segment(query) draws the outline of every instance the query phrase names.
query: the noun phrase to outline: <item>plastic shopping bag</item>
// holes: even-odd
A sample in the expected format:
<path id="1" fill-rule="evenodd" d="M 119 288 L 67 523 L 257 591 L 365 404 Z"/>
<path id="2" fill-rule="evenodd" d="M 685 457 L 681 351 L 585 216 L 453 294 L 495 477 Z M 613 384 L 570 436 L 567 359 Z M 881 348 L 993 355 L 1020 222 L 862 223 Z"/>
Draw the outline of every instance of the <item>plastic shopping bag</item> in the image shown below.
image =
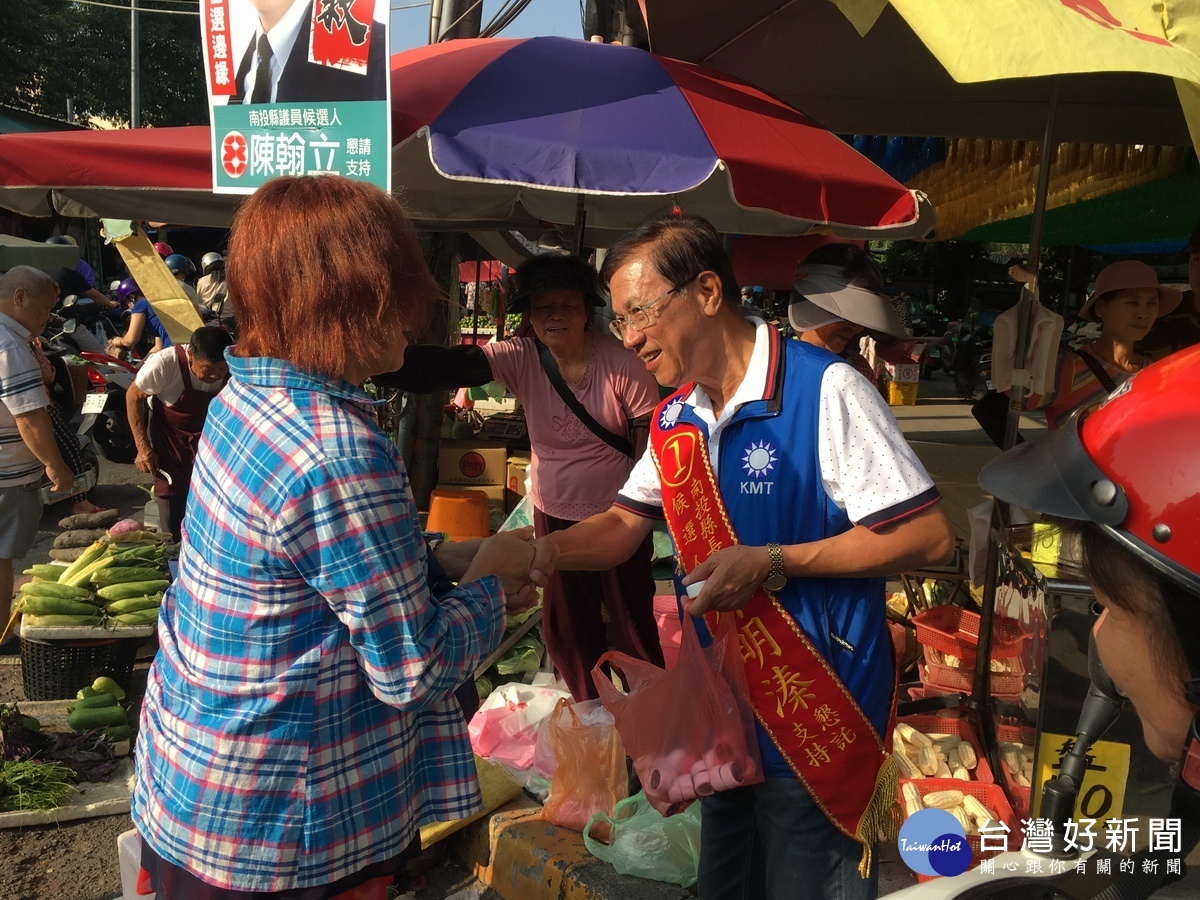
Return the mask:
<path id="1" fill-rule="evenodd" d="M 584 846 L 596 857 L 610 864 L 619 873 L 689 887 L 697 881 L 700 850 L 700 808 L 697 804 L 680 814 L 667 818 L 654 809 L 642 791 L 618 803 L 611 817 L 599 812 L 590 818 L 583 833 Z M 609 837 L 606 843 L 592 836 L 594 826 L 607 826 Z"/>
<path id="2" fill-rule="evenodd" d="M 600 812 L 611 815 L 616 804 L 628 795 L 628 777 L 625 764 L 625 752 L 611 716 L 596 700 L 576 704 L 564 699 L 558 702 L 546 726 L 556 763 L 549 796 L 543 808 L 542 817 L 546 820 L 581 832 L 593 814 Z"/>
<path id="3" fill-rule="evenodd" d="M 539 724 L 552 713 L 556 702 L 570 694 L 541 683 L 533 685 L 515 683 L 505 684 L 494 690 L 470 720 L 468 730 L 473 750 L 480 756 L 503 765 L 512 771 L 519 772 L 529 769 L 534 759 Z"/>
<path id="4" fill-rule="evenodd" d="M 685 810 L 693 800 L 716 792 L 763 781 L 762 767 L 733 615 L 722 615 L 711 646 L 701 649 L 691 615 L 683 615 L 680 655 L 674 669 L 666 670 L 619 652 L 607 652 L 591 672 L 603 705 L 611 711 L 650 804 L 666 817 Z M 621 693 L 600 668 L 606 662 L 619 671 L 629 693 Z"/>

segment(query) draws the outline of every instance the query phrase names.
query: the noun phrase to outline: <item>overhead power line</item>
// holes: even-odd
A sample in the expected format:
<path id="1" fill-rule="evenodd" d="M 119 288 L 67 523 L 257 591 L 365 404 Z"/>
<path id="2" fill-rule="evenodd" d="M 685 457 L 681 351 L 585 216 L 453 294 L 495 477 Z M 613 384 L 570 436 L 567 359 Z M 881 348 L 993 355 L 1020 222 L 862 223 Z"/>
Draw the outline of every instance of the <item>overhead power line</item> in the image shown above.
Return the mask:
<path id="1" fill-rule="evenodd" d="M 132 12 L 132 7 L 128 5 L 123 5 L 101 2 L 97 0 L 59 0 L 59 2 L 116 9 L 128 12 Z M 200 16 L 199 10 L 178 10 L 156 9 L 139 6 L 136 11 L 140 13 L 168 14 L 194 16 Z"/>

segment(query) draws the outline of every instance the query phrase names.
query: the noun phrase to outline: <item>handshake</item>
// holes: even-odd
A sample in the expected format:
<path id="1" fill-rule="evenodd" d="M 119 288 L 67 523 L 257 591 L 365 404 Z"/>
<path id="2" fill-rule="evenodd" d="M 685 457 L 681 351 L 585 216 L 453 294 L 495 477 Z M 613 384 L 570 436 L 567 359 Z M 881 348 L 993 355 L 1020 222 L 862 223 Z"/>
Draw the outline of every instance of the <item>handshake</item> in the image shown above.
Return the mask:
<path id="1" fill-rule="evenodd" d="M 503 532 L 481 540 L 445 543 L 438 547 L 436 557 L 451 579 L 457 581 L 468 581 L 494 574 L 501 578 L 505 595 L 507 614 L 515 615 L 525 611 L 537 601 L 537 588 L 543 587 L 554 570 L 554 563 L 557 553 L 553 543 L 545 539 L 534 539 L 532 526 Z"/>

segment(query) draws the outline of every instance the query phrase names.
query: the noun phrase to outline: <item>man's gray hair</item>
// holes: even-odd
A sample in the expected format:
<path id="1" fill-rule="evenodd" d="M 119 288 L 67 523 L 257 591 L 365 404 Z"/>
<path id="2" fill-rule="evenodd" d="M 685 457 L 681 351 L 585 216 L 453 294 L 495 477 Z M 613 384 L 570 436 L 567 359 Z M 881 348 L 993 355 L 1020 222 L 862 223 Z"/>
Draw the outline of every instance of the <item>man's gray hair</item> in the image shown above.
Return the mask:
<path id="1" fill-rule="evenodd" d="M 17 291 L 22 289 L 31 294 L 53 290 L 57 297 L 58 286 L 54 279 L 41 270 L 27 265 L 18 265 L 10 269 L 0 277 L 0 302 L 9 302 Z"/>

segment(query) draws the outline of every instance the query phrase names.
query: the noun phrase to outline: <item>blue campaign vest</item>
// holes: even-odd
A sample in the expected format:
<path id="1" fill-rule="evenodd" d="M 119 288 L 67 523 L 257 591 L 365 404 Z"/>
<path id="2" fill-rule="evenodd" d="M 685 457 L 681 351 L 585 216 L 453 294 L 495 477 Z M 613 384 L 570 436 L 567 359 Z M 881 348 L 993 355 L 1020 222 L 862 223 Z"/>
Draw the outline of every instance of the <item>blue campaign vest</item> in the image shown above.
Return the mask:
<path id="1" fill-rule="evenodd" d="M 773 328 L 770 368 L 765 399 L 745 403 L 735 413 L 719 438 L 718 483 L 738 540 L 747 545 L 807 543 L 840 534 L 854 527 L 845 512 L 832 502 L 822 486 L 818 450 L 819 399 L 821 379 L 829 365 L 847 365 L 833 354 L 796 340 L 784 340 Z M 885 616 L 885 579 L 876 578 L 791 578 L 777 598 L 827 660 L 880 734 L 886 729 L 894 681 L 892 649 Z M 758 731 L 767 775 L 791 777 L 793 773 L 762 729 Z M 709 433 L 690 406 L 685 405 L 678 415 Z M 681 392 L 666 399 L 658 411 L 666 409 Z"/>

